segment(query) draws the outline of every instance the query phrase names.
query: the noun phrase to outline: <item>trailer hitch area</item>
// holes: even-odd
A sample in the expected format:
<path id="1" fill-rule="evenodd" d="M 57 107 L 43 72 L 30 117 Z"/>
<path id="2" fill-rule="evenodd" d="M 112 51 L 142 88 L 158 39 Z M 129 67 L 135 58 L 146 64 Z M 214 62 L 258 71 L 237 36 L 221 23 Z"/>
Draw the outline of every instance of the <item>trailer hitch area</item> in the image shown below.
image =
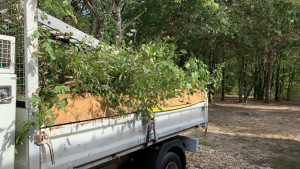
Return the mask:
<path id="1" fill-rule="evenodd" d="M 39 146 L 46 144 L 47 144 L 50 152 L 50 154 L 52 165 L 56 164 L 55 163 L 53 148 L 50 138 L 50 136 L 46 133 L 44 132 L 46 131 L 42 131 L 41 134 L 37 134 L 36 139 L 36 144 Z"/>

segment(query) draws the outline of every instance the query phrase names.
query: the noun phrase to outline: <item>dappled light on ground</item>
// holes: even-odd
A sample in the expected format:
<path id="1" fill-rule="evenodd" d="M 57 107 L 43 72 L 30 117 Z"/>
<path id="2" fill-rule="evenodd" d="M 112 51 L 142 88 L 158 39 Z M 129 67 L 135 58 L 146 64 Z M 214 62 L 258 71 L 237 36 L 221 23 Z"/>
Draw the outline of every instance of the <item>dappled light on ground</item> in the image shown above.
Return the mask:
<path id="1" fill-rule="evenodd" d="M 221 102 L 219 98 L 215 99 L 215 102 L 209 106 L 209 124 L 207 136 L 203 137 L 204 130 L 200 129 L 191 132 L 186 135 L 199 138 L 200 146 L 200 153 L 188 153 L 189 168 L 277 168 L 289 168 L 296 169 L 300 168 L 300 125 L 299 121 L 300 117 L 300 101 L 295 101 L 287 102 L 285 101 L 268 104 L 252 99 L 246 104 L 242 103 L 237 103 L 238 99 L 235 97 L 228 97 L 225 102 Z M 227 158 L 214 156 L 231 156 Z M 235 163 L 236 159 L 240 163 Z M 216 152 L 214 153 L 206 153 L 208 152 Z"/>

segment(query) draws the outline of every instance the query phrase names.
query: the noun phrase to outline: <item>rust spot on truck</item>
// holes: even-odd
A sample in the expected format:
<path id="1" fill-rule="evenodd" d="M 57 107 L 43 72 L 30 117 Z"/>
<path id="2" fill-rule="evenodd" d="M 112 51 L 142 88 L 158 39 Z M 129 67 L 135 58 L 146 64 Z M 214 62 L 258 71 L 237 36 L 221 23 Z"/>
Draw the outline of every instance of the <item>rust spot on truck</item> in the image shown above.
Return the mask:
<path id="1" fill-rule="evenodd" d="M 36 135 L 36 144 L 41 145 L 42 144 L 41 141 L 41 135 L 37 134 L 39 135 Z"/>
<path id="2" fill-rule="evenodd" d="M 45 131 L 42 131 L 41 134 L 37 134 L 36 137 L 36 144 L 38 145 L 47 144 L 49 142 L 50 138 L 50 136 L 48 134 L 47 135 Z"/>
<path id="3" fill-rule="evenodd" d="M 89 121 L 85 122 L 82 122 L 81 125 L 85 125 L 91 123 L 93 121 Z"/>
<path id="4" fill-rule="evenodd" d="M 51 130 L 55 130 L 65 128 L 64 126 L 55 126 L 57 127 L 52 127 Z"/>

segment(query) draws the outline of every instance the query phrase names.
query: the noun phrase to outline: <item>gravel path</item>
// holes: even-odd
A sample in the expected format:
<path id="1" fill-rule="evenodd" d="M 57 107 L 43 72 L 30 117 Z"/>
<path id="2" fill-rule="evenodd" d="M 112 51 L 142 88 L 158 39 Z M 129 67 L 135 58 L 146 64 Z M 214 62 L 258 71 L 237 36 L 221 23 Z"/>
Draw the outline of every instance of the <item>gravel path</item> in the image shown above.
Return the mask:
<path id="1" fill-rule="evenodd" d="M 222 168 L 235 169 L 271 169 L 268 167 L 264 167 L 247 163 L 240 155 L 233 155 L 226 153 L 220 152 L 211 148 L 208 146 L 199 145 L 199 152 L 197 153 L 192 153 L 188 152 L 186 153 L 187 159 L 187 169 L 218 169 Z"/>

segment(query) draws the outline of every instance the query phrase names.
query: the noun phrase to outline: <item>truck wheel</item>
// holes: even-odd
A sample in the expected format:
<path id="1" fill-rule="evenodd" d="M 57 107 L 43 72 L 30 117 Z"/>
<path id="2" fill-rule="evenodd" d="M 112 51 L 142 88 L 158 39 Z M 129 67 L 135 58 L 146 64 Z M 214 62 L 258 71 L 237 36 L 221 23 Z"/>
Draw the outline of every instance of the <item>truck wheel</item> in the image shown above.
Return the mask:
<path id="1" fill-rule="evenodd" d="M 163 159 L 161 163 L 160 169 L 182 169 L 182 166 L 181 161 L 178 155 L 172 152 L 167 152 Z"/>

